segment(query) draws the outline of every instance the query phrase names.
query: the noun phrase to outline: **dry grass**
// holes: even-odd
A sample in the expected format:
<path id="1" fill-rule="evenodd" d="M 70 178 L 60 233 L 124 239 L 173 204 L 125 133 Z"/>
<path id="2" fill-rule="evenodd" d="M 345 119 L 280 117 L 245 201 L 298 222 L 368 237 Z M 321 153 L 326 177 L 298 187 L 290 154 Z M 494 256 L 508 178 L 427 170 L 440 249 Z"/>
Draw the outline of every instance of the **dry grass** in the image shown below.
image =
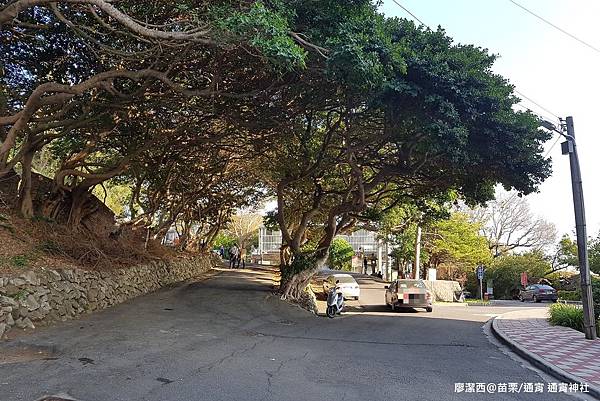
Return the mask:
<path id="1" fill-rule="evenodd" d="M 148 262 L 152 260 L 167 259 L 190 256 L 164 247 L 154 241 L 150 241 L 144 250 L 144 241 L 137 239 L 132 235 L 125 236 L 118 239 L 100 238 L 87 231 L 74 232 L 61 225 L 41 219 L 28 220 L 21 218 L 11 211 L 0 207 L 0 273 L 17 273 L 29 268 L 38 268 L 77 267 L 90 270 L 111 270 Z"/>

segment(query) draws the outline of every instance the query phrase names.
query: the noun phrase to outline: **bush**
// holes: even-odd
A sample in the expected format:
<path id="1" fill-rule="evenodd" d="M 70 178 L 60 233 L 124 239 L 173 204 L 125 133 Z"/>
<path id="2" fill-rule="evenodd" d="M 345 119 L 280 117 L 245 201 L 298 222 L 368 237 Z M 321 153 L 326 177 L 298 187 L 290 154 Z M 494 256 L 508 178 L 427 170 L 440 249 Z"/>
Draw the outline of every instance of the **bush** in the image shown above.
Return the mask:
<path id="1" fill-rule="evenodd" d="M 29 261 L 27 256 L 25 255 L 16 255 L 18 256 L 13 256 L 11 259 L 12 264 L 16 267 L 25 267 L 28 265 Z"/>
<path id="2" fill-rule="evenodd" d="M 533 252 L 523 254 L 507 255 L 496 258 L 486 272 L 486 278 L 493 278 L 494 295 L 497 299 L 512 299 L 517 296 L 521 287 L 520 280 L 520 274 L 527 271 L 528 277 L 542 277 L 546 271 L 550 270 L 551 266 L 545 259 L 541 253 Z"/>
<path id="3" fill-rule="evenodd" d="M 549 314 L 550 313 L 549 322 L 553 325 L 558 325 L 572 328 L 581 332 L 585 331 L 584 330 L 583 309 L 577 307 L 573 305 L 559 304 L 558 303 L 550 306 Z"/>
<path id="4" fill-rule="evenodd" d="M 222 245 L 226 251 L 233 246 L 234 242 L 235 244 L 237 239 L 231 236 L 226 233 L 220 232 L 215 238 L 214 242 L 213 243 L 213 249 L 218 250 Z"/>
<path id="5" fill-rule="evenodd" d="M 572 301 L 581 301 L 581 295 L 580 291 L 573 291 L 559 290 L 557 293 L 559 298 L 563 300 Z"/>
<path id="6" fill-rule="evenodd" d="M 592 276 L 591 279 L 592 290 L 592 294 L 594 301 L 595 305 L 600 303 L 600 279 L 597 278 Z"/>
<path id="7" fill-rule="evenodd" d="M 332 243 L 329 252 L 329 262 L 330 268 L 335 269 L 351 271 L 352 267 L 352 258 L 354 255 L 354 251 L 351 245 L 345 239 L 339 238 L 335 238 Z"/>

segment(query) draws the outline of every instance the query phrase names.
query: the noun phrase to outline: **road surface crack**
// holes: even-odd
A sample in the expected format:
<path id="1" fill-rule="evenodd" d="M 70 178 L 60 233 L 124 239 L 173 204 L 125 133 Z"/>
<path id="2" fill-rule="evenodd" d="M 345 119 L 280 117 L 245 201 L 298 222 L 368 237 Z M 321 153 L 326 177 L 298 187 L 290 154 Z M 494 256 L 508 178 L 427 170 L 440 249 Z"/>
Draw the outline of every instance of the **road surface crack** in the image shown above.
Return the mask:
<path id="1" fill-rule="evenodd" d="M 244 354 L 248 352 L 253 351 L 262 341 L 259 340 L 254 342 L 251 346 L 240 349 L 236 349 L 227 355 L 217 360 L 198 369 L 198 372 L 202 373 L 206 373 L 210 371 L 217 366 L 221 365 L 227 361 Z"/>
<path id="2" fill-rule="evenodd" d="M 476 348 L 480 348 L 482 347 L 470 344 L 452 342 L 450 343 L 413 343 L 391 342 L 381 341 L 365 340 L 343 339 L 338 338 L 316 337 L 288 335 L 273 334 L 257 332 L 256 334 L 266 337 L 289 339 L 293 339 L 315 341 L 337 342 L 379 345 L 390 345 L 408 347 L 420 346 L 435 347 L 453 347 Z"/>
<path id="3" fill-rule="evenodd" d="M 291 358 L 281 361 L 278 367 L 273 371 L 263 370 L 267 376 L 267 393 L 263 399 L 263 401 L 267 399 L 269 395 L 272 395 L 272 389 L 273 379 L 279 374 L 286 364 L 304 359 L 306 359 L 310 351 L 306 351 L 304 355 Z"/>

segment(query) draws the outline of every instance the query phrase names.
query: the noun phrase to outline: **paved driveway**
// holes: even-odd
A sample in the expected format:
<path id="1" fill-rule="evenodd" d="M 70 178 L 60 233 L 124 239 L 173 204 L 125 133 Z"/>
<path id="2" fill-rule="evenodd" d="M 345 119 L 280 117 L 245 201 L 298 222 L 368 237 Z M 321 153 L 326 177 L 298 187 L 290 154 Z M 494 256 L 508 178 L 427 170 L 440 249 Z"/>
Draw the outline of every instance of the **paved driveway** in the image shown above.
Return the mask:
<path id="1" fill-rule="evenodd" d="M 0 355 L 9 356 L 0 361 L 0 400 L 35 400 L 45 395 L 64 393 L 84 401 L 305 400 L 548 400 L 548 394 L 454 394 L 455 383 L 475 382 L 543 382 L 538 375 L 507 356 L 488 340 L 482 331 L 482 324 L 494 310 L 485 308 L 439 307 L 432 313 L 390 313 L 374 310 L 333 319 L 318 317 L 281 301 L 271 293 L 272 281 L 269 272 L 245 270 L 221 270 L 218 275 L 206 281 L 190 282 L 141 297 L 105 311 L 54 326 L 0 345 Z M 551 400 L 574 400 L 571 396 L 555 393 Z"/>

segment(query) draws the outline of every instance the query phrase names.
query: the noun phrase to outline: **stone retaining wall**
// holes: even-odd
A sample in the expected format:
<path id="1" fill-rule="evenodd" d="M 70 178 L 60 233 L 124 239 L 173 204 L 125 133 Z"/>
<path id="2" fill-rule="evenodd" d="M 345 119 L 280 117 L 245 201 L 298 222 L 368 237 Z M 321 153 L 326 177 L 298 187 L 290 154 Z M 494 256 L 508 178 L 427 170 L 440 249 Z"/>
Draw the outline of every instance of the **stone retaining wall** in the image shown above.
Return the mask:
<path id="1" fill-rule="evenodd" d="M 460 285 L 457 281 L 443 280 L 436 280 L 434 281 L 424 280 L 427 289 L 433 293 L 434 297 L 434 301 L 452 302 L 456 301 L 454 295 L 456 291 L 460 291 L 461 289 Z"/>
<path id="2" fill-rule="evenodd" d="M 77 269 L 43 269 L 27 271 L 16 277 L 0 277 L 0 339 L 12 326 L 24 329 L 46 324 L 53 321 L 64 321 L 84 313 L 104 309 L 140 295 L 154 291 L 166 285 L 190 279 L 220 264 L 220 260 L 212 255 L 185 259 L 178 259 L 170 262 L 160 261 L 124 269 L 105 272 L 89 271 Z"/>

